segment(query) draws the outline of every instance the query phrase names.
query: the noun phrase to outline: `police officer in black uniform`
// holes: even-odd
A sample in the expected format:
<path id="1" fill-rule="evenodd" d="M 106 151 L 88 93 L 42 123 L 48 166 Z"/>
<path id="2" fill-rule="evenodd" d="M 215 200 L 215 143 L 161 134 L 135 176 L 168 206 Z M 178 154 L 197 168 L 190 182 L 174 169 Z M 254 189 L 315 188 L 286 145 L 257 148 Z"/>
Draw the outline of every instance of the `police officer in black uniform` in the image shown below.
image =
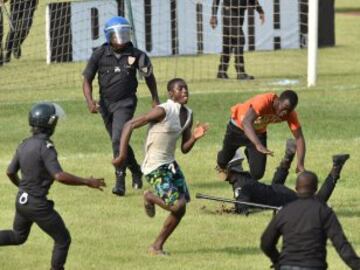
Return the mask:
<path id="1" fill-rule="evenodd" d="M 271 185 L 260 183 L 251 177 L 250 173 L 242 170 L 241 161 L 240 163 L 235 160 L 229 163 L 228 168 L 227 180 L 232 185 L 235 197 L 237 201 L 248 202 L 280 207 L 298 199 L 296 192 L 284 185 L 289 172 L 290 167 L 296 151 L 296 145 L 294 140 L 290 139 L 287 141 L 285 154 L 274 174 Z M 333 165 L 330 172 L 316 195 L 319 200 L 326 202 L 330 197 L 335 187 L 340 176 L 341 171 L 345 163 L 350 157 L 348 154 L 333 155 Z M 246 205 L 236 204 L 235 207 L 236 212 L 240 214 L 247 214 L 249 209 Z"/>
<path id="2" fill-rule="evenodd" d="M 13 226 L 13 230 L 6 230 L 0 231 L 0 246 L 11 245 L 21 245 L 26 241 L 33 223 L 35 223 L 50 236 L 54 239 L 54 245 L 51 263 L 51 270 L 60 270 L 64 268 L 71 240 L 69 232 L 64 223 L 61 217 L 54 208 L 54 202 L 47 199 L 48 192 L 55 179 L 60 182 L 67 185 L 83 185 L 101 190 L 105 185 L 103 178 L 82 178 L 63 171 L 57 159 L 57 153 L 53 144 L 50 138 L 54 131 L 59 117 L 63 111 L 59 105 L 51 103 L 39 103 L 33 106 L 29 114 L 29 123 L 32 128 L 32 136 L 26 139 L 19 145 L 13 158 L 7 170 L 7 174 L 9 178 L 19 189 L 16 199 L 16 211 Z M 19 169 L 21 172 L 21 180 L 18 176 Z"/>
<path id="3" fill-rule="evenodd" d="M 15 29 L 10 29 L 9 33 L 8 33 L 5 47 L 6 51 L 5 58 L 5 62 L 10 62 L 11 58 L 11 54 L 13 53 L 14 57 L 18 59 L 21 57 L 21 45 L 25 40 L 29 33 L 32 25 L 34 13 L 38 3 L 38 0 L 10 0 L 10 18 Z"/>
<path id="4" fill-rule="evenodd" d="M 220 58 L 220 64 L 218 68 L 217 78 L 224 79 L 228 79 L 227 71 L 230 59 L 230 55 L 233 50 L 235 57 L 235 67 L 237 74 L 237 79 L 242 80 L 252 80 L 254 77 L 246 73 L 245 70 L 243 53 L 245 41 L 244 33 L 242 27 L 244 22 L 245 12 L 247 9 L 252 7 L 256 9 L 260 16 L 261 22 L 264 23 L 265 17 L 264 12 L 257 0 L 223 0 L 222 19 L 223 23 L 222 44 L 223 44 L 221 57 Z M 217 13 L 220 0 L 213 0 L 212 9 L 212 15 L 210 20 L 210 24 L 213 29 L 217 26 Z"/>
<path id="5" fill-rule="evenodd" d="M 153 106 L 159 104 L 156 82 L 150 60 L 146 54 L 134 47 L 130 40 L 131 27 L 128 21 L 123 17 L 118 16 L 110 19 L 105 26 L 105 34 L 107 42 L 94 51 L 83 73 L 84 78 L 83 83 L 83 90 L 90 113 L 96 113 L 100 111 L 106 128 L 112 141 L 113 154 L 114 158 L 118 156 L 119 152 L 119 140 L 124 124 L 133 117 L 137 103 L 137 99 L 136 94 L 138 83 L 136 75 L 137 69 L 144 77 L 152 96 Z M 142 173 L 136 159 L 132 149 L 129 145 L 127 161 L 126 164 L 115 168 L 116 182 L 113 192 L 116 196 L 125 196 L 125 172 L 127 166 L 132 173 L 133 187 L 139 190 L 142 186 Z M 100 89 L 100 100 L 98 104 L 92 97 L 92 82 L 97 72 L 98 76 L 98 81 Z"/>
<path id="6" fill-rule="evenodd" d="M 331 240 L 336 250 L 343 260 L 351 269 L 356 270 L 360 269 L 360 259 L 347 239 L 342 229 L 341 225 L 332 209 L 327 206 L 325 202 L 315 195 L 317 189 L 318 181 L 316 174 L 308 171 L 304 171 L 298 177 L 296 183 L 296 188 L 298 199 L 288 204 L 282 209 L 278 213 L 270 223 L 264 232 L 261 238 L 261 247 L 263 251 L 271 260 L 276 270 L 323 270 L 327 269 L 326 256 L 326 247 L 327 239 Z M 276 245 L 281 235 L 283 238 L 282 250 L 279 252 Z"/>

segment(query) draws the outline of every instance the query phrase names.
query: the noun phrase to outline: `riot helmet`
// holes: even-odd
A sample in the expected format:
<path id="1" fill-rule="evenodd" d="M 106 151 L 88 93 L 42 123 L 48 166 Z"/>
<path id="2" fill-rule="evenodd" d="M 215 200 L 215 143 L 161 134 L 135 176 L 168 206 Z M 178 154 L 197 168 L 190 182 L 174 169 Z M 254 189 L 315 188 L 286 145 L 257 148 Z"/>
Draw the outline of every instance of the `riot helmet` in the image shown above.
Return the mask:
<path id="1" fill-rule="evenodd" d="M 123 45 L 131 41 L 131 26 L 129 22 L 126 18 L 120 16 L 116 16 L 106 21 L 104 31 L 107 43 L 113 45 Z"/>
<path id="2" fill-rule="evenodd" d="M 58 104 L 54 103 L 44 102 L 34 104 L 29 113 L 29 125 L 34 128 L 36 128 L 49 135 L 52 135 L 55 129 L 58 119 L 65 116 L 64 110 Z"/>

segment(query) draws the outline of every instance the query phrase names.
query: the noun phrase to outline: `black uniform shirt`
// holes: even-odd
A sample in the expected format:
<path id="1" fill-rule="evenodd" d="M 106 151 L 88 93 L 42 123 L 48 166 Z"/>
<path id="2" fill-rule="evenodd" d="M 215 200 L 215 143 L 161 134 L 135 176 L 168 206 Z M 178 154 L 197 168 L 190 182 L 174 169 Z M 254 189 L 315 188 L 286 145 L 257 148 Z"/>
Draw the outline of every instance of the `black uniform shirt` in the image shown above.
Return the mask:
<path id="1" fill-rule="evenodd" d="M 21 179 L 19 185 L 19 190 L 26 192 L 35 197 L 44 197 L 47 195 L 48 191 L 54 180 L 53 175 L 62 171 L 62 169 L 57 158 L 57 153 L 52 142 L 51 142 L 46 134 L 37 134 L 26 139 L 19 145 L 13 158 L 8 168 L 8 172 L 13 173 L 17 173 L 19 169 L 21 172 Z"/>
<path id="2" fill-rule="evenodd" d="M 326 256 L 326 244 L 327 238 L 330 238 L 335 248 L 345 263 L 353 269 L 360 269 L 360 259 L 356 254 L 351 245 L 348 241 L 334 212 L 324 203 L 314 197 L 300 198 L 281 209 L 270 223 L 261 238 L 261 247 L 264 252 L 275 264 L 305 267 L 313 267 L 319 269 L 327 269 Z M 276 244 L 281 234 L 283 238 L 282 250 L 280 255 L 276 248 Z"/>
<path id="3" fill-rule="evenodd" d="M 138 84 L 136 73 L 137 68 L 146 78 L 152 74 L 152 65 L 147 55 L 137 48 L 133 47 L 132 43 L 129 43 L 125 50 L 120 55 L 116 55 L 115 53 L 108 43 L 106 43 L 94 51 L 83 73 L 84 77 L 91 82 L 98 72 L 98 81 L 100 89 L 100 96 L 106 100 L 106 103 L 110 104 L 118 102 L 118 101 L 135 95 Z"/>

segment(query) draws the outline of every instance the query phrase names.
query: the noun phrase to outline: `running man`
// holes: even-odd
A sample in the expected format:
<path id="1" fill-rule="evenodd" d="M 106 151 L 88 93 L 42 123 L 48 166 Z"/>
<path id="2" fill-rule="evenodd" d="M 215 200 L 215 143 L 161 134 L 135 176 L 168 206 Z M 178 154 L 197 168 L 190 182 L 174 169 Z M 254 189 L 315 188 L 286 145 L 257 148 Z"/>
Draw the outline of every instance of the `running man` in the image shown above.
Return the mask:
<path id="1" fill-rule="evenodd" d="M 169 81 L 167 87 L 169 97 L 168 101 L 157 106 L 147 113 L 141 116 L 134 118 L 126 123 L 121 136 L 119 153 L 121 154 L 112 162 L 116 166 L 120 166 L 125 162 L 130 138 L 133 130 L 141 127 L 150 124 L 145 147 L 145 158 L 142 165 L 142 170 L 146 179 L 154 189 L 154 192 L 148 191 L 144 191 L 144 204 L 146 212 L 149 217 L 155 217 L 155 205 L 159 206 L 170 213 L 166 220 L 160 233 L 155 240 L 149 247 L 149 253 L 153 255 L 166 255 L 163 249 L 163 245 L 167 239 L 172 233 L 180 222 L 186 211 L 186 203 L 190 201 L 190 194 L 183 174 L 175 159 L 176 140 L 181 136 L 182 137 L 181 148 L 182 153 L 186 154 L 190 151 L 198 139 L 202 138 L 206 133 L 208 129 L 208 125 L 198 123 L 192 132 L 193 119 L 192 112 L 189 108 L 184 105 L 188 103 L 189 95 L 188 87 L 184 79 L 176 78 Z"/>

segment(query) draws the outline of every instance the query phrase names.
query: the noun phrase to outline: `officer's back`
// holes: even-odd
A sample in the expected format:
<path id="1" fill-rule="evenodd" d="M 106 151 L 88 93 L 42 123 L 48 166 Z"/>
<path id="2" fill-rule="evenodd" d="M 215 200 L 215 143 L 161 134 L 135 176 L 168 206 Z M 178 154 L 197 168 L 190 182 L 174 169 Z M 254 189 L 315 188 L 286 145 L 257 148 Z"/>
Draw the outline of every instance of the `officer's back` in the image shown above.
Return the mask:
<path id="1" fill-rule="evenodd" d="M 333 213 L 331 209 L 325 204 L 312 196 L 310 197 L 303 197 L 289 204 L 280 211 L 277 218 L 277 225 L 283 237 L 283 246 L 279 261 L 281 265 L 298 265 L 300 261 L 303 266 L 325 267 L 324 263 L 326 259 L 326 243 L 327 237 L 323 226 L 328 226 L 329 218 Z"/>
<path id="2" fill-rule="evenodd" d="M 327 269 L 326 256 L 326 242 L 328 237 L 331 241 L 341 257 L 352 269 L 360 269 L 360 259 L 356 254 L 351 245 L 348 241 L 334 212 L 323 202 L 314 196 L 317 189 L 318 180 L 316 174 L 308 171 L 304 171 L 298 176 L 296 184 L 296 190 L 299 198 L 285 206 L 274 218 L 270 223 L 264 232 L 261 239 L 261 247 L 263 251 L 271 260 L 278 270 L 305 270 L 312 269 L 314 270 Z M 277 250 L 276 245 L 281 235 L 283 238 L 283 246 L 281 252 Z"/>
<path id="3" fill-rule="evenodd" d="M 53 176 L 50 174 L 54 171 L 60 171 L 61 168 L 53 168 L 59 166 L 57 161 L 57 154 L 55 149 L 47 134 L 42 133 L 38 133 L 24 140 L 22 144 L 20 144 L 16 152 L 19 162 L 22 178 L 19 184 L 19 189 L 25 191 L 31 195 L 37 197 L 45 197 L 47 194 L 50 187 L 53 182 Z"/>

